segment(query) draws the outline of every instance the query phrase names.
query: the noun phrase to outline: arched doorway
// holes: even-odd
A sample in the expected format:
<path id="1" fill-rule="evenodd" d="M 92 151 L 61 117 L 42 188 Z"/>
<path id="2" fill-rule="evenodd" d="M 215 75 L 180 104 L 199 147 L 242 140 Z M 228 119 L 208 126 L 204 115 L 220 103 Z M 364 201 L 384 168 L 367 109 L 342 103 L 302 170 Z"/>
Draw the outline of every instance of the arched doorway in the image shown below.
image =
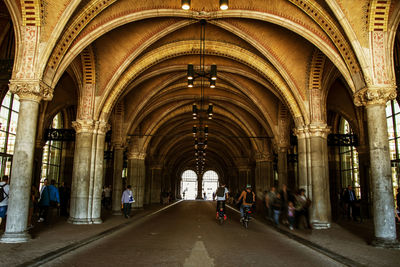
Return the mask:
<path id="1" fill-rule="evenodd" d="M 212 200 L 213 198 L 213 193 L 216 192 L 218 186 L 218 182 L 219 178 L 217 173 L 215 171 L 211 170 L 207 171 L 206 171 L 203 176 L 203 185 L 202 183 L 203 190 L 203 194 L 204 200 Z M 205 194 L 205 198 L 204 196 Z"/>
<path id="2" fill-rule="evenodd" d="M 192 200 L 196 199 L 197 193 L 197 180 L 198 178 L 196 173 L 192 170 L 187 170 L 182 173 L 181 187 L 181 193 L 182 199 L 187 200 Z"/>

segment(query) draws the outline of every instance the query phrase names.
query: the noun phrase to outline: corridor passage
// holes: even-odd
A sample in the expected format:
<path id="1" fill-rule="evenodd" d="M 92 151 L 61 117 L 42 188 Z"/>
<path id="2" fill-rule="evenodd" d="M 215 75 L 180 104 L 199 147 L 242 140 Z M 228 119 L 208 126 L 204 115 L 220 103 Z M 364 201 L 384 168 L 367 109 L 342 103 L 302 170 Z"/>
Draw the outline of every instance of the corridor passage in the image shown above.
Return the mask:
<path id="1" fill-rule="evenodd" d="M 227 208 L 228 219 L 222 227 L 215 220 L 215 202 L 203 201 L 184 201 L 145 219 L 140 223 L 133 223 L 137 218 L 131 218 L 132 225 L 50 262 L 44 266 L 183 266 L 342 266 L 333 260 L 278 233 L 269 227 L 252 220 L 247 230 L 240 225 L 238 213 Z"/>

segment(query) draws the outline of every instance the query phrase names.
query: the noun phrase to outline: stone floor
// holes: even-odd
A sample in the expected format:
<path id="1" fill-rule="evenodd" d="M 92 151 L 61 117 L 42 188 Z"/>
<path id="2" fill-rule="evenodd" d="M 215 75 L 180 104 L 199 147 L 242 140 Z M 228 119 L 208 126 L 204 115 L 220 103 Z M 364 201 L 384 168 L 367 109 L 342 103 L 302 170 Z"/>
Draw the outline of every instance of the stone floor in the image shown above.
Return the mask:
<path id="1" fill-rule="evenodd" d="M 120 216 L 113 216 L 106 214 L 104 223 L 99 225 L 70 225 L 63 219 L 54 220 L 51 225 L 38 224 L 32 231 L 33 240 L 23 244 L 0 244 L 0 266 L 99 266 L 184 266 L 331 266 L 356 265 L 379 266 L 398 266 L 400 251 L 374 248 L 366 244 L 372 230 L 370 222 L 359 223 L 347 222 L 333 225 L 332 229 L 315 231 L 305 230 L 290 231 L 284 225 L 278 230 L 270 226 L 262 219 L 253 220 L 246 231 L 239 223 L 239 216 L 236 211 L 228 209 L 228 219 L 222 227 L 216 223 L 214 216 L 215 203 L 204 201 L 185 201 L 157 213 L 163 207 L 156 205 L 145 210 L 135 211 L 130 219 L 125 219 Z M 53 261 L 48 261 L 48 257 L 54 257 Z"/>

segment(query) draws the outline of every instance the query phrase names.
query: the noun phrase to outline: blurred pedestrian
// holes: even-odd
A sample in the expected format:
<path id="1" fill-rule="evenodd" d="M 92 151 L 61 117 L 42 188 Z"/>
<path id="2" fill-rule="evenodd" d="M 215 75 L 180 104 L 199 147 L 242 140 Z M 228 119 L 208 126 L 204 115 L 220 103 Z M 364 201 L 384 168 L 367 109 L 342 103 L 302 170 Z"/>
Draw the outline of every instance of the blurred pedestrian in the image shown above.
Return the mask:
<path id="1" fill-rule="evenodd" d="M 0 194 L 1 192 L 0 201 L 0 226 L 2 223 L 3 219 L 5 219 L 7 212 L 8 207 L 9 191 L 9 187 L 8 180 L 9 182 L 8 176 L 3 176 L 2 180 L 0 183 Z"/>
<path id="2" fill-rule="evenodd" d="M 131 189 L 131 185 L 128 185 L 126 189 L 123 193 L 121 198 L 121 202 L 123 207 L 123 211 L 125 218 L 129 218 L 130 217 L 131 209 L 131 203 L 133 203 L 135 201 L 133 197 L 133 194 Z"/>

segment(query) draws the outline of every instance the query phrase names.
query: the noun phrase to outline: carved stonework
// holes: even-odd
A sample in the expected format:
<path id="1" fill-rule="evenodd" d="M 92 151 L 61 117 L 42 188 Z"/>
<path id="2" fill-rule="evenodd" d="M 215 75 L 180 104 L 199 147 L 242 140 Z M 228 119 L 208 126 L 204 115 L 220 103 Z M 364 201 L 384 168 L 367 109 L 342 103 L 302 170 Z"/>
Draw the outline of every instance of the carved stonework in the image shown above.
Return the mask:
<path id="1" fill-rule="evenodd" d="M 127 156 L 129 160 L 130 159 L 137 159 L 144 160 L 146 156 L 146 153 L 136 152 L 129 152 Z"/>
<path id="2" fill-rule="evenodd" d="M 331 130 L 330 131 L 330 127 L 327 126 L 322 124 L 323 125 L 308 125 L 297 128 L 294 129 L 294 133 L 297 137 L 299 139 L 314 137 L 318 137 L 327 138 L 327 137 Z"/>
<path id="3" fill-rule="evenodd" d="M 273 160 L 273 155 L 269 153 L 257 153 L 255 156 L 255 161 L 258 162 L 267 162 L 265 161 L 272 162 Z"/>
<path id="4" fill-rule="evenodd" d="M 101 135 L 105 135 L 110 129 L 110 125 L 107 123 L 103 121 L 97 121 L 96 123 L 97 133 Z"/>
<path id="5" fill-rule="evenodd" d="M 396 98 L 396 87 L 397 86 L 394 85 L 390 86 L 380 87 L 376 86 L 374 87 L 372 86 L 362 89 L 358 91 L 354 94 L 354 102 L 356 106 L 364 106 L 377 104 L 382 105 L 386 105 L 387 100 L 388 101 Z"/>
<path id="6" fill-rule="evenodd" d="M 40 81 L 35 80 L 33 81 L 26 81 L 10 80 L 9 88 L 11 92 L 18 95 L 22 100 L 26 99 L 27 100 L 31 100 L 39 102 L 43 99 L 48 101 L 52 99 L 53 95 L 53 89 L 44 83 Z"/>
<path id="7" fill-rule="evenodd" d="M 93 133 L 95 128 L 95 124 L 93 120 L 79 120 L 79 119 L 77 120 L 72 122 L 72 127 L 75 129 L 76 133 L 76 134 L 83 133 Z"/>

